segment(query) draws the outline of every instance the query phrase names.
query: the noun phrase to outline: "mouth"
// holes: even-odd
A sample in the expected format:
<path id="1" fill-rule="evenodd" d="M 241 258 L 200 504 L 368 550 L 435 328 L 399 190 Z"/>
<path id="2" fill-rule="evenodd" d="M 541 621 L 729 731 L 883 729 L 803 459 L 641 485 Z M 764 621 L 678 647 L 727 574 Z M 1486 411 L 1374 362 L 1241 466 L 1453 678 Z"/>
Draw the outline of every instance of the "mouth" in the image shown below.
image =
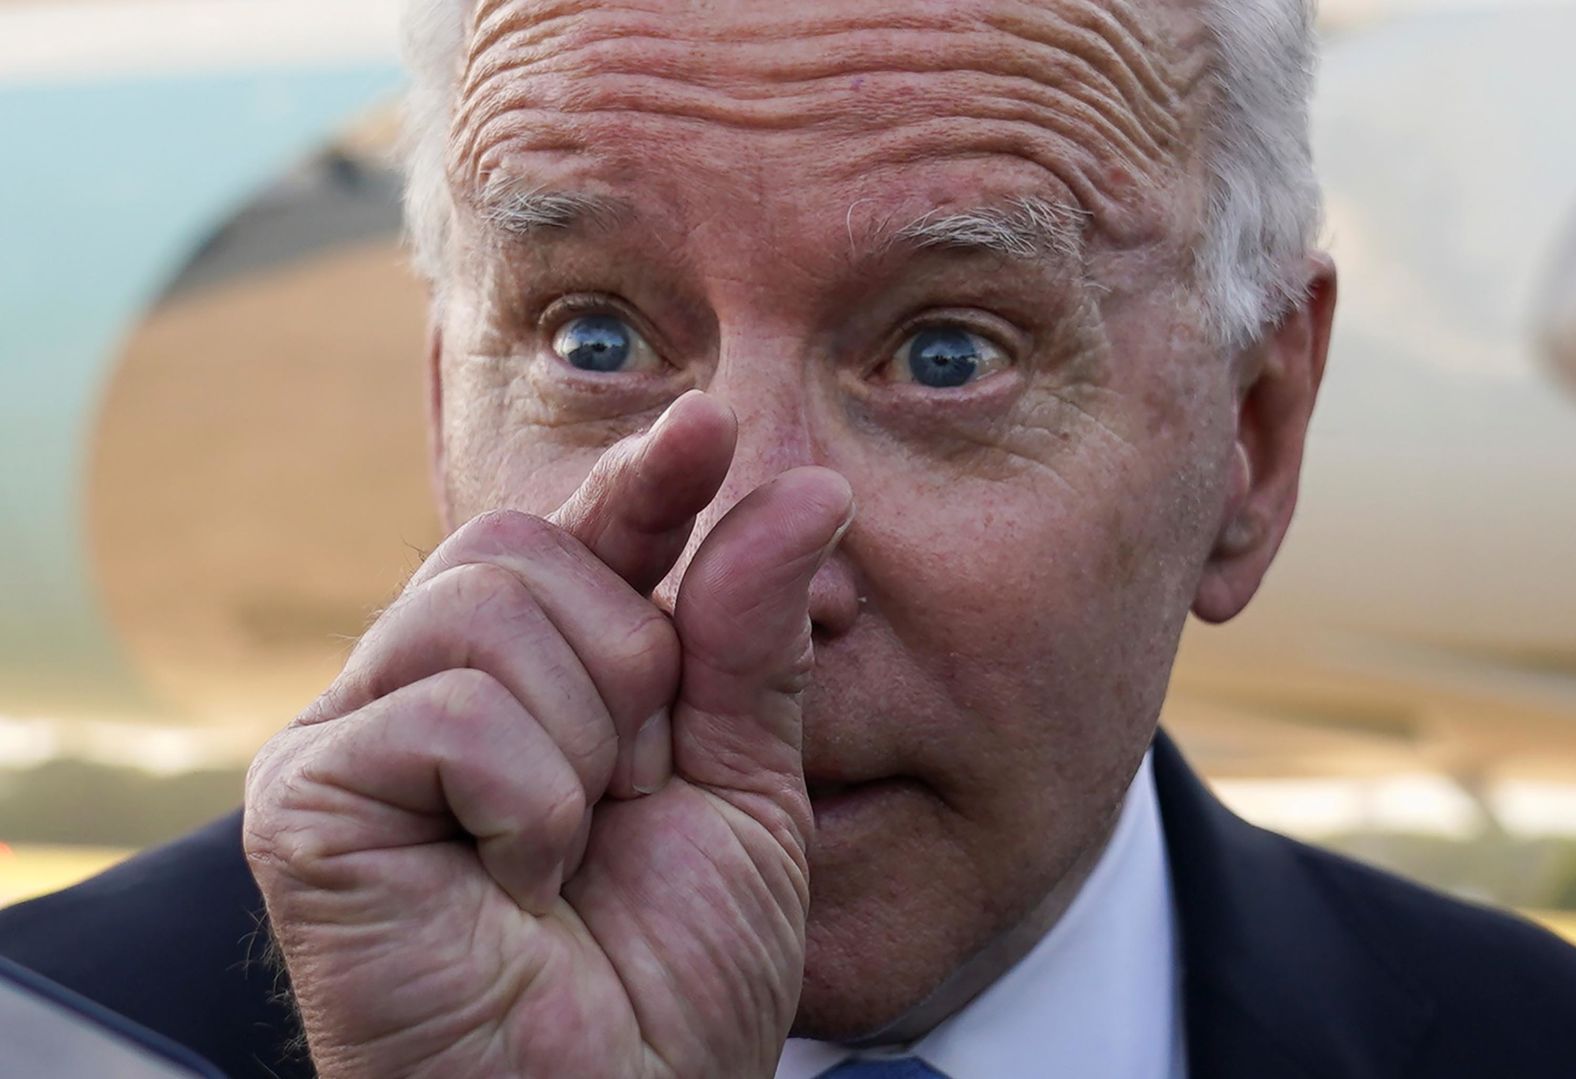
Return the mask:
<path id="1" fill-rule="evenodd" d="M 894 776 L 855 782 L 807 780 L 807 790 L 818 830 L 865 814 L 909 793 L 919 786 L 917 781 L 907 777 Z"/>

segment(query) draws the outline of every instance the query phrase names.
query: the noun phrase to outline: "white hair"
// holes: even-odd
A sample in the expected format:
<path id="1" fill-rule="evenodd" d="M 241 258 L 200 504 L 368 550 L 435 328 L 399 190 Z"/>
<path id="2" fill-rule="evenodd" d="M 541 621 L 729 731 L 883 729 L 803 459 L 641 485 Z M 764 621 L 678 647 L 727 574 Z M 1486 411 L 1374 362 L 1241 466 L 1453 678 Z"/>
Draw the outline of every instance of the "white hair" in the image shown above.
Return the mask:
<path id="1" fill-rule="evenodd" d="M 1253 341 L 1303 299 L 1309 282 L 1305 259 L 1317 243 L 1322 215 L 1321 193 L 1312 163 L 1309 110 L 1316 58 L 1315 0 L 1206 0 L 1203 15 L 1217 52 L 1211 76 L 1215 91 L 1204 155 L 1209 184 L 1203 239 L 1196 258 L 1209 329 L 1226 346 L 1241 346 Z"/>
<path id="2" fill-rule="evenodd" d="M 1206 327 L 1221 344 L 1234 348 L 1253 342 L 1301 300 L 1308 283 L 1305 258 L 1317 242 L 1322 202 L 1312 163 L 1309 135 L 1309 109 L 1316 53 L 1313 0 L 1203 0 L 1203 21 L 1217 51 L 1210 78 L 1214 90 L 1203 155 L 1209 189 L 1202 238 L 1194 257 Z M 469 0 L 403 0 L 402 45 L 411 82 L 406 104 L 403 145 L 406 223 L 417 268 L 436 290 L 442 290 L 452 210 L 444 159 L 464 50 Z"/>
<path id="3" fill-rule="evenodd" d="M 1026 259 L 1049 254 L 1070 261 L 1080 256 L 1083 244 L 1083 227 L 1088 214 L 1043 198 L 1030 196 L 1010 198 L 1004 206 L 975 208 L 952 214 L 931 211 L 896 232 L 891 238 L 918 247 L 949 247 L 990 251 L 1005 256 Z"/>
<path id="4" fill-rule="evenodd" d="M 405 226 L 416 270 L 426 279 L 439 300 L 446 275 L 445 260 L 453 210 L 445 166 L 447 146 L 464 55 L 467 14 L 474 0 L 403 0 L 400 24 L 402 57 L 411 81 L 405 97 L 401 137 L 401 155 L 405 173 L 404 206 Z"/>

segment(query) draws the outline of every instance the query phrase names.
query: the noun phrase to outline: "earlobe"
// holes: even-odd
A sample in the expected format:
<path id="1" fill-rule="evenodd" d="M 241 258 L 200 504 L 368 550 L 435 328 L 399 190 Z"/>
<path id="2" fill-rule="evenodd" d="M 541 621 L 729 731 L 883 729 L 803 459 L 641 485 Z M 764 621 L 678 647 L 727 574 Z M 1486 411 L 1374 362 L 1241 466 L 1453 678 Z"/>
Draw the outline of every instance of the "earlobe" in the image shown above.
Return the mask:
<path id="1" fill-rule="evenodd" d="M 1262 525 L 1248 501 L 1253 485 L 1252 467 L 1246 447 L 1239 441 L 1234 444 L 1232 469 L 1225 515 L 1218 534 L 1214 555 L 1218 558 L 1238 557 L 1250 551 L 1262 533 Z"/>
<path id="2" fill-rule="evenodd" d="M 1336 293 L 1334 264 L 1322 253 L 1309 259 L 1309 282 L 1304 301 L 1238 359 L 1249 373 L 1238 400 L 1236 431 L 1218 529 L 1195 594 L 1193 611 L 1201 620 L 1214 623 L 1227 621 L 1241 611 L 1256 593 L 1285 536 L 1297 499 L 1305 439 L 1324 369 Z"/>
<path id="3" fill-rule="evenodd" d="M 1232 449 L 1231 473 L 1222 515 L 1213 546 L 1196 591 L 1193 607 L 1194 614 L 1207 623 L 1223 623 L 1238 614 L 1256 588 L 1255 580 L 1244 595 L 1244 570 L 1251 567 L 1251 556 L 1262 539 L 1263 528 L 1251 498 L 1254 489 L 1253 468 L 1248 450 L 1239 436 Z"/>

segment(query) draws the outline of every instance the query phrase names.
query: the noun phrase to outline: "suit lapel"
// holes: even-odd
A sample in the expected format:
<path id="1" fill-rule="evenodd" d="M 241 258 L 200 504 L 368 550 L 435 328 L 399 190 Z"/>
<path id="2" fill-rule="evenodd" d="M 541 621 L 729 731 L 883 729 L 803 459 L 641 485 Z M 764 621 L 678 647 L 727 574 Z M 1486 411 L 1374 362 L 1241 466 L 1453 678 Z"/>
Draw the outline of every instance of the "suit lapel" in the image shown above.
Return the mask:
<path id="1" fill-rule="evenodd" d="M 1179 921 L 1190 1076 L 1194 1079 L 1326 1079 L 1378 1079 L 1404 1073 L 1432 1012 L 1428 997 L 1350 907 L 1353 898 L 1344 894 L 1308 848 L 1252 826 L 1233 815 L 1206 790 L 1164 732 L 1156 734 L 1154 770 Z"/>

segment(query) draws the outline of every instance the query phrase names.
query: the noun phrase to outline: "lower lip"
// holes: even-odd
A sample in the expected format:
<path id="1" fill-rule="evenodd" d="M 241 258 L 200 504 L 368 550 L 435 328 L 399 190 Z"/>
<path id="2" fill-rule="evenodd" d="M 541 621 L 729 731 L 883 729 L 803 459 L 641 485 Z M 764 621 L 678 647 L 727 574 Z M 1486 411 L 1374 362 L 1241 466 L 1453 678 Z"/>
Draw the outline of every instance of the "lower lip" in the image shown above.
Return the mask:
<path id="1" fill-rule="evenodd" d="M 821 829 L 868 813 L 896 797 L 902 796 L 912 785 L 911 781 L 898 778 L 891 778 L 853 784 L 833 792 L 812 797 L 811 804 L 817 828 Z"/>

